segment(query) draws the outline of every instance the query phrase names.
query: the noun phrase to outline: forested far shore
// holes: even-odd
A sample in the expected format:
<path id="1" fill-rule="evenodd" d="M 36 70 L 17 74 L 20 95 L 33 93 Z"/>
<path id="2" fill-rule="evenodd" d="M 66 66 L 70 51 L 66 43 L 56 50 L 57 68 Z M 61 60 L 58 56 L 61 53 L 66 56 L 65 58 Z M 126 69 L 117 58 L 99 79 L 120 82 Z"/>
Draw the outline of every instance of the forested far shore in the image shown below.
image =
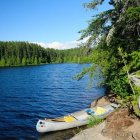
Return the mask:
<path id="1" fill-rule="evenodd" d="M 5 42 L 4 41 L 0 41 L 0 66 L 19 66 L 32 65 L 36 65 L 50 63 L 91 63 L 91 58 L 90 56 L 92 52 L 92 50 L 91 48 L 87 49 L 86 47 L 79 47 L 71 49 L 62 50 L 58 50 L 50 48 L 46 48 L 46 49 L 37 44 L 26 42 L 22 42 L 18 41 L 18 42 L 13 41 L 9 41 Z"/>

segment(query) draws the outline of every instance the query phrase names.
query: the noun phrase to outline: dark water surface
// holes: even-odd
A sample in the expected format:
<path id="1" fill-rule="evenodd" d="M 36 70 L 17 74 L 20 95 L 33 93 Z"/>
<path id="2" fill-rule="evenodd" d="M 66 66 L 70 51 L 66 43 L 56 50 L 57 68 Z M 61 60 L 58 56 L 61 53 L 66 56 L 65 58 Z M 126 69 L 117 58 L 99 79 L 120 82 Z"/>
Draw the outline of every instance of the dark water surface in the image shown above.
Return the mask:
<path id="1" fill-rule="evenodd" d="M 89 64 L 51 64 L 49 65 L 22 67 L 4 68 L 0 68 L 0 139 L 37 139 L 40 137 L 35 128 L 36 123 L 39 118 L 49 117 L 47 118 L 57 117 L 83 109 L 89 106 L 92 100 L 98 98 L 104 94 L 104 88 L 93 88 L 89 90 L 87 89 L 88 79 L 88 75 L 80 81 L 73 80 L 72 77 L 81 71 L 85 67 Z M 97 81 L 94 82 L 98 83 Z"/>

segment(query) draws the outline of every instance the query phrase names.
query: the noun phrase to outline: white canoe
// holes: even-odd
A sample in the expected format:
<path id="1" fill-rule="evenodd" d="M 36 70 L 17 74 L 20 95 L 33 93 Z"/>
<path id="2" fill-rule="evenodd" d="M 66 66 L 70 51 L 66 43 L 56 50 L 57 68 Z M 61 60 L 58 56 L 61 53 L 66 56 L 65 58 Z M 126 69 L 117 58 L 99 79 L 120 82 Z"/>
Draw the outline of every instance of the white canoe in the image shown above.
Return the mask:
<path id="1" fill-rule="evenodd" d="M 89 120 L 90 116 L 91 118 L 91 114 L 87 113 L 88 110 L 88 112 L 90 111 L 95 113 L 96 114 L 92 114 L 92 116 L 99 118 L 104 118 L 109 115 L 109 114 L 115 110 L 115 108 L 118 108 L 119 106 L 115 104 L 111 104 L 107 105 L 103 107 L 100 107 L 106 110 L 105 112 L 101 114 L 97 114 L 96 111 L 98 107 L 92 108 L 88 108 L 74 113 L 67 115 L 70 116 L 71 116 L 75 118 L 75 120 L 71 122 L 59 121 L 60 120 L 64 118 L 64 117 L 54 119 L 50 119 L 38 120 L 37 124 L 36 125 L 36 130 L 41 133 L 55 131 L 63 130 L 72 128 L 85 125 L 88 124 Z"/>

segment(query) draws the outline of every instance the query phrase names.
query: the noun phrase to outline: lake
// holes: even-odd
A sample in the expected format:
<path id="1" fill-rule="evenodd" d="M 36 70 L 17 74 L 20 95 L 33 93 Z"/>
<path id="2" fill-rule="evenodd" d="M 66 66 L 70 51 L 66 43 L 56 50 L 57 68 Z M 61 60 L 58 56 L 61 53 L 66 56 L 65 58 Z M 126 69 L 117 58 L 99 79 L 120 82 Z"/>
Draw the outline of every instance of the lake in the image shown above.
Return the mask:
<path id="1" fill-rule="evenodd" d="M 47 117 L 48 118 L 57 117 L 83 109 L 89 106 L 91 102 L 104 94 L 105 88 L 93 87 L 91 89 L 87 89 L 89 80 L 88 75 L 83 78 L 81 81 L 73 80 L 73 78 L 77 73 L 81 72 L 83 68 L 89 66 L 89 64 L 49 64 L 47 65 L 19 67 L 0 68 L 0 139 L 38 139 L 39 135 L 36 130 L 35 126 L 38 119 Z M 93 80 L 97 84 L 99 80 Z"/>

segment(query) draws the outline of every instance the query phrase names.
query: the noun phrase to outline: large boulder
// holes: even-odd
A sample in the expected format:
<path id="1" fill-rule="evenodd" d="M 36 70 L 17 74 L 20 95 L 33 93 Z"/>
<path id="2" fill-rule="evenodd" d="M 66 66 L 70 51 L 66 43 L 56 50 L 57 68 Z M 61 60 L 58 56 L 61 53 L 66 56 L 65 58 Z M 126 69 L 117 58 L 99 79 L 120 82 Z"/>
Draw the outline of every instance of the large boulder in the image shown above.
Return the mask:
<path id="1" fill-rule="evenodd" d="M 132 120 L 129 116 L 128 110 L 125 108 L 121 109 L 123 108 L 119 109 L 118 111 L 112 113 L 107 117 L 105 123 L 106 121 L 106 125 L 103 131 L 102 132 L 103 135 L 106 136 L 107 136 L 113 139 L 114 140 L 124 140 L 125 137 L 125 140 L 131 140 L 132 136 L 131 130 L 130 132 L 128 131 L 125 132 L 124 129 L 128 128 L 129 126 L 133 125 L 133 121 Z"/>
<path id="2" fill-rule="evenodd" d="M 103 97 L 98 99 L 93 101 L 94 102 L 92 102 L 90 107 L 101 106 L 108 105 L 110 102 L 106 96 Z"/>

